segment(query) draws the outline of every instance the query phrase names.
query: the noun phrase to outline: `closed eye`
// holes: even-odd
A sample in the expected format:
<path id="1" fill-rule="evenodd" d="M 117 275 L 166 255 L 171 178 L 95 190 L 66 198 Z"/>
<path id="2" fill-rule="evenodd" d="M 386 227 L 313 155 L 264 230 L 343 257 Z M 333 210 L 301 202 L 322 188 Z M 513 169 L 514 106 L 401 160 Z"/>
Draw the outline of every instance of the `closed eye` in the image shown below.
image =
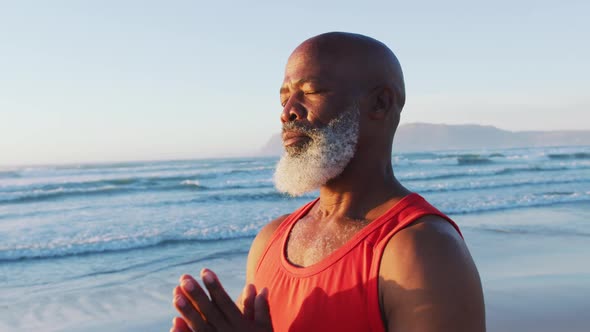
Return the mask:
<path id="1" fill-rule="evenodd" d="M 305 91 L 304 94 L 306 95 L 310 95 L 319 94 L 325 92 L 325 90 L 313 90 L 309 91 Z"/>
<path id="2" fill-rule="evenodd" d="M 280 98 L 280 103 L 282 107 L 285 107 L 290 97 L 291 96 L 285 93 L 281 93 Z"/>

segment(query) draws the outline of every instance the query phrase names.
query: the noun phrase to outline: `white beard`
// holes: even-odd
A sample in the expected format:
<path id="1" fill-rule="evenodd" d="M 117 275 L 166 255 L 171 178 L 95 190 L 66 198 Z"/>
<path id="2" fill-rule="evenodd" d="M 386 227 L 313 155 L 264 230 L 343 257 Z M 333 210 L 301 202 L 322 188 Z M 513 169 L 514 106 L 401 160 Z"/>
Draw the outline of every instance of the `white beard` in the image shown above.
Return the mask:
<path id="1" fill-rule="evenodd" d="M 278 162 L 274 176 L 274 182 L 278 191 L 286 193 L 292 196 L 300 196 L 307 192 L 315 190 L 341 174 L 355 154 L 359 133 L 360 109 L 354 104 L 331 121 L 323 128 L 307 130 L 302 130 L 305 134 L 310 136 L 311 141 L 297 152 L 287 150 Z"/>

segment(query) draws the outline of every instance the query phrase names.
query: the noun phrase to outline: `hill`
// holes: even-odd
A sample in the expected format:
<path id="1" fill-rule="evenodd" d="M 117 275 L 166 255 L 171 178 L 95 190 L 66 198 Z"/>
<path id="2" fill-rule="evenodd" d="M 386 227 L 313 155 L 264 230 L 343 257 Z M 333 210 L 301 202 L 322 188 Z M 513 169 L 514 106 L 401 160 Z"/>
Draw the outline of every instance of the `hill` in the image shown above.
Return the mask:
<path id="1" fill-rule="evenodd" d="M 590 145 L 590 130 L 540 131 L 507 131 L 492 126 L 472 125 L 455 125 L 420 123 L 403 124 L 398 128 L 394 142 L 394 151 L 425 151 L 471 149 L 491 149 L 548 146 L 569 146 Z M 283 151 L 280 134 L 274 134 L 259 152 L 264 155 L 280 155 Z"/>

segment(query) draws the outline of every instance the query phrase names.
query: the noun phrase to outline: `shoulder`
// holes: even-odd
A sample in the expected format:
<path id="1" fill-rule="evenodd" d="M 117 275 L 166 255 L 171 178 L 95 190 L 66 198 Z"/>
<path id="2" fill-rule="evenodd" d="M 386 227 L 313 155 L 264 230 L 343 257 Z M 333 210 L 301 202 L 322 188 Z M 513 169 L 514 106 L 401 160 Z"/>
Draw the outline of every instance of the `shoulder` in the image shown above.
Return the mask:
<path id="1" fill-rule="evenodd" d="M 442 218 L 434 215 L 426 215 L 392 237 L 385 248 L 381 262 L 379 277 L 380 302 L 385 321 L 392 327 L 388 322 L 395 322 L 395 329 L 409 331 L 485 331 L 485 325 L 483 296 L 478 272 L 466 244 L 451 224 Z"/>
<path id="2" fill-rule="evenodd" d="M 268 243 L 277 229 L 282 223 L 286 219 L 290 216 L 287 214 L 274 219 L 263 227 L 259 232 L 253 241 L 248 255 L 246 279 L 247 283 L 253 282 L 255 270 L 259 260 L 265 249 Z"/>
<path id="3" fill-rule="evenodd" d="M 266 244 L 270 239 L 276 230 L 282 223 L 284 221 L 291 215 L 289 214 L 285 214 L 271 221 L 262 228 L 257 235 L 254 241 L 254 243 L 267 245 Z"/>
<path id="4" fill-rule="evenodd" d="M 427 263 L 430 266 L 440 260 L 450 259 L 454 260 L 471 258 L 464 241 L 456 230 L 451 224 L 441 217 L 434 215 L 427 215 L 420 218 L 405 228 L 401 230 L 391 238 L 385 248 L 383 255 L 384 262 L 394 262 L 398 264 L 410 265 Z M 386 273 L 388 265 L 382 265 Z"/>

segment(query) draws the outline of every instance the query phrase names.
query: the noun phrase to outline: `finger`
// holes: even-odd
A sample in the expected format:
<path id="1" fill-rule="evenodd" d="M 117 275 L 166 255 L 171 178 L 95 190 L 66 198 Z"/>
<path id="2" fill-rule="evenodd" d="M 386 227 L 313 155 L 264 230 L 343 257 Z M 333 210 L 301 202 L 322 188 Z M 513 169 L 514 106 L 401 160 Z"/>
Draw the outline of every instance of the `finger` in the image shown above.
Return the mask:
<path id="1" fill-rule="evenodd" d="M 268 301 L 268 289 L 264 287 L 256 297 L 254 301 L 254 310 L 255 318 L 254 318 L 256 325 L 263 329 L 268 330 L 272 330 L 272 325 L 269 306 Z"/>
<path id="2" fill-rule="evenodd" d="M 250 320 L 254 320 L 254 311 L 255 313 L 254 303 L 256 295 L 256 290 L 254 285 L 249 284 L 245 286 L 242 296 L 242 300 L 243 314 L 246 319 Z"/>
<path id="3" fill-rule="evenodd" d="M 220 310 L 231 323 L 234 326 L 238 326 L 242 318 L 242 313 L 231 298 L 224 289 L 215 274 L 211 271 L 207 269 L 202 269 L 201 275 L 204 283 L 211 297 L 211 299 Z"/>
<path id="4" fill-rule="evenodd" d="M 171 330 L 171 332 L 192 332 L 192 330 L 183 318 L 178 317 L 174 317 L 172 321 L 173 326 Z"/>
<path id="5" fill-rule="evenodd" d="M 183 317 L 185 322 L 195 331 L 201 332 L 210 330 L 208 325 L 199 313 L 185 296 L 179 292 L 174 299 L 174 304 L 177 309 Z"/>
<path id="6" fill-rule="evenodd" d="M 219 330 L 223 329 L 228 325 L 224 316 L 210 299 L 200 285 L 189 275 L 183 275 L 181 278 L 181 284 L 180 288 L 182 292 L 192 304 L 204 317 L 206 321 L 214 326 Z"/>

